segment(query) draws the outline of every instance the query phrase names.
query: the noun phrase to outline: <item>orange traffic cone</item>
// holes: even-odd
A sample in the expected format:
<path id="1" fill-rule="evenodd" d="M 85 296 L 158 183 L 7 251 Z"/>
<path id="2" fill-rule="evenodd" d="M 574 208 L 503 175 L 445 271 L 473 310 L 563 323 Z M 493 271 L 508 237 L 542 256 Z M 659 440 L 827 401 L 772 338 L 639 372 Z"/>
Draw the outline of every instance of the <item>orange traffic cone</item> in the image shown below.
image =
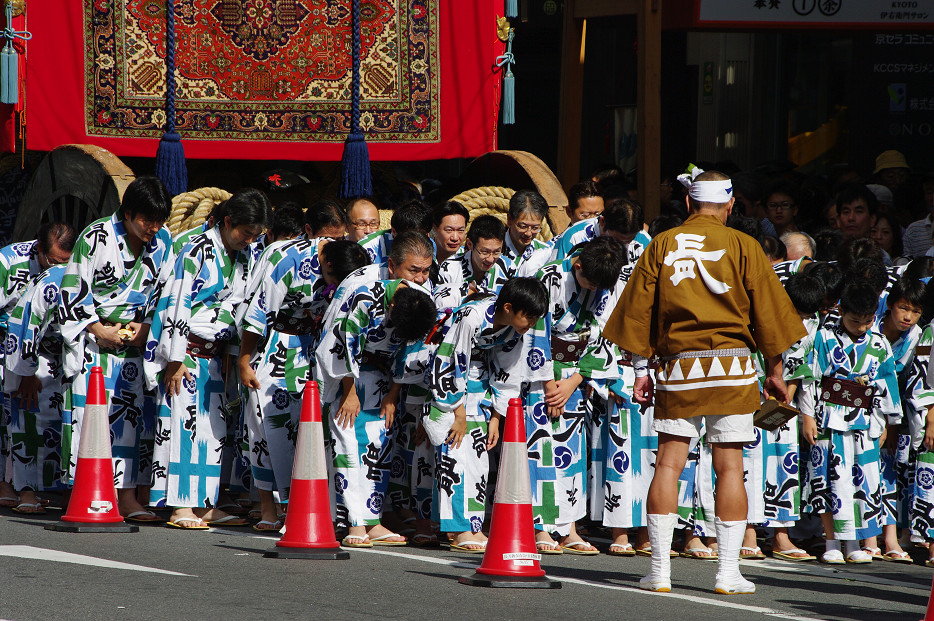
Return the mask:
<path id="1" fill-rule="evenodd" d="M 521 399 L 510 399 L 505 424 L 489 538 L 481 565 L 472 576 L 459 578 L 459 582 L 474 586 L 521 588 L 561 588 L 561 582 L 547 578 L 539 565 L 540 555 L 536 549 L 524 414 Z"/>
<path id="2" fill-rule="evenodd" d="M 58 523 L 47 526 L 47 530 L 66 532 L 138 532 L 138 527 L 127 524 L 119 512 L 114 482 L 108 410 L 102 368 L 96 365 L 91 369 L 81 430 L 74 484 L 67 510 Z"/>
<path id="3" fill-rule="evenodd" d="M 266 552 L 264 556 L 270 558 L 321 559 L 345 560 L 350 557 L 349 553 L 341 549 L 336 539 L 331 516 L 323 428 L 321 418 L 320 398 L 316 381 L 307 381 L 304 389 L 301 414 L 293 466 L 293 473 L 284 533 L 274 548 Z"/>
<path id="4" fill-rule="evenodd" d="M 932 582 L 932 586 L 931 595 L 929 596 L 929 600 L 925 616 L 921 621 L 934 621 L 934 582 Z"/>

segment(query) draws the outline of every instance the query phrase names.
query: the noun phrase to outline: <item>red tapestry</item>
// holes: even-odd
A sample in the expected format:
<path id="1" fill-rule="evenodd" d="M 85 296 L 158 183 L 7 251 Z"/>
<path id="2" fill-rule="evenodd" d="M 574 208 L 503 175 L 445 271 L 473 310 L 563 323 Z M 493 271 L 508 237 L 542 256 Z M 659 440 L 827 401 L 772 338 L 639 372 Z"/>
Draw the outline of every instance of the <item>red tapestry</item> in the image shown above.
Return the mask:
<path id="1" fill-rule="evenodd" d="M 339 160 L 343 142 L 350 128 L 351 34 L 350 0 L 175 0 L 176 129 L 183 138 L 187 157 L 217 158 Z M 496 39 L 495 19 L 502 0 L 361 0 L 361 122 L 373 159 L 425 159 L 475 156 L 494 149 L 500 75 L 491 68 L 504 46 Z M 29 44 L 27 146 L 45 151 L 66 142 L 95 143 L 120 155 L 153 156 L 166 123 L 166 0 L 84 0 L 83 5 L 69 2 L 32 23 L 34 38 Z"/>

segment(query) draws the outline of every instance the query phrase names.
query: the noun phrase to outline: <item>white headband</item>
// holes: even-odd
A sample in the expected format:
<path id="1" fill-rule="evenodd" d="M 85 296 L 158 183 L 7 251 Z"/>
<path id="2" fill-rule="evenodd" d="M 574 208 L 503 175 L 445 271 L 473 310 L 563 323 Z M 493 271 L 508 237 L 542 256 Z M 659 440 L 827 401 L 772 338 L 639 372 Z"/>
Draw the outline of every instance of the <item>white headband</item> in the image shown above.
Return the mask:
<path id="1" fill-rule="evenodd" d="M 733 185 L 731 179 L 721 180 L 694 181 L 694 179 L 705 171 L 697 167 L 692 167 L 689 173 L 682 174 L 677 177 L 678 181 L 687 189 L 690 197 L 699 202 L 722 204 L 729 202 L 733 195 Z"/>

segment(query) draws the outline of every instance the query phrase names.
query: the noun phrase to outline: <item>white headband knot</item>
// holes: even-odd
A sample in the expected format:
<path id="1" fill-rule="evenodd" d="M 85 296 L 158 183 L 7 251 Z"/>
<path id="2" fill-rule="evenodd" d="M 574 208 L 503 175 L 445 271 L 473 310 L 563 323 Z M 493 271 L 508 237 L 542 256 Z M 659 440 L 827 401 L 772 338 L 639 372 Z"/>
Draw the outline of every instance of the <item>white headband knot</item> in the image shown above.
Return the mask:
<path id="1" fill-rule="evenodd" d="M 692 165 L 689 169 L 689 173 L 682 174 L 677 177 L 678 181 L 687 189 L 690 197 L 699 202 L 723 204 L 729 202 L 733 195 L 733 185 L 731 179 L 719 180 L 695 181 L 696 177 L 705 171 L 700 168 Z"/>

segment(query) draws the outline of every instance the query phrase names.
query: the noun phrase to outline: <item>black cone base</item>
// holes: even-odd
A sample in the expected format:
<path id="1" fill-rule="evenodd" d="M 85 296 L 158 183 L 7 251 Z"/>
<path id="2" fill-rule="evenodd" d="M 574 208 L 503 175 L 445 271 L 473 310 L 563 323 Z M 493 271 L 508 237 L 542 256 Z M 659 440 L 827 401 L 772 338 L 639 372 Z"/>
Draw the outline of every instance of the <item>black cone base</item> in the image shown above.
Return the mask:
<path id="1" fill-rule="evenodd" d="M 45 530 L 61 532 L 80 533 L 135 533 L 139 532 L 139 527 L 122 522 L 112 523 L 88 523 L 59 521 L 59 522 L 45 526 Z"/>
<path id="2" fill-rule="evenodd" d="M 340 548 L 323 548 L 319 549 L 307 548 L 295 548 L 273 547 L 264 554 L 265 558 L 301 559 L 320 560 L 346 560 L 350 558 L 350 553 Z"/>
<path id="3" fill-rule="evenodd" d="M 472 575 L 459 578 L 458 582 L 467 585 L 494 588 L 530 588 L 553 589 L 561 589 L 562 582 L 545 577 L 505 576 L 498 576 L 475 573 Z"/>

